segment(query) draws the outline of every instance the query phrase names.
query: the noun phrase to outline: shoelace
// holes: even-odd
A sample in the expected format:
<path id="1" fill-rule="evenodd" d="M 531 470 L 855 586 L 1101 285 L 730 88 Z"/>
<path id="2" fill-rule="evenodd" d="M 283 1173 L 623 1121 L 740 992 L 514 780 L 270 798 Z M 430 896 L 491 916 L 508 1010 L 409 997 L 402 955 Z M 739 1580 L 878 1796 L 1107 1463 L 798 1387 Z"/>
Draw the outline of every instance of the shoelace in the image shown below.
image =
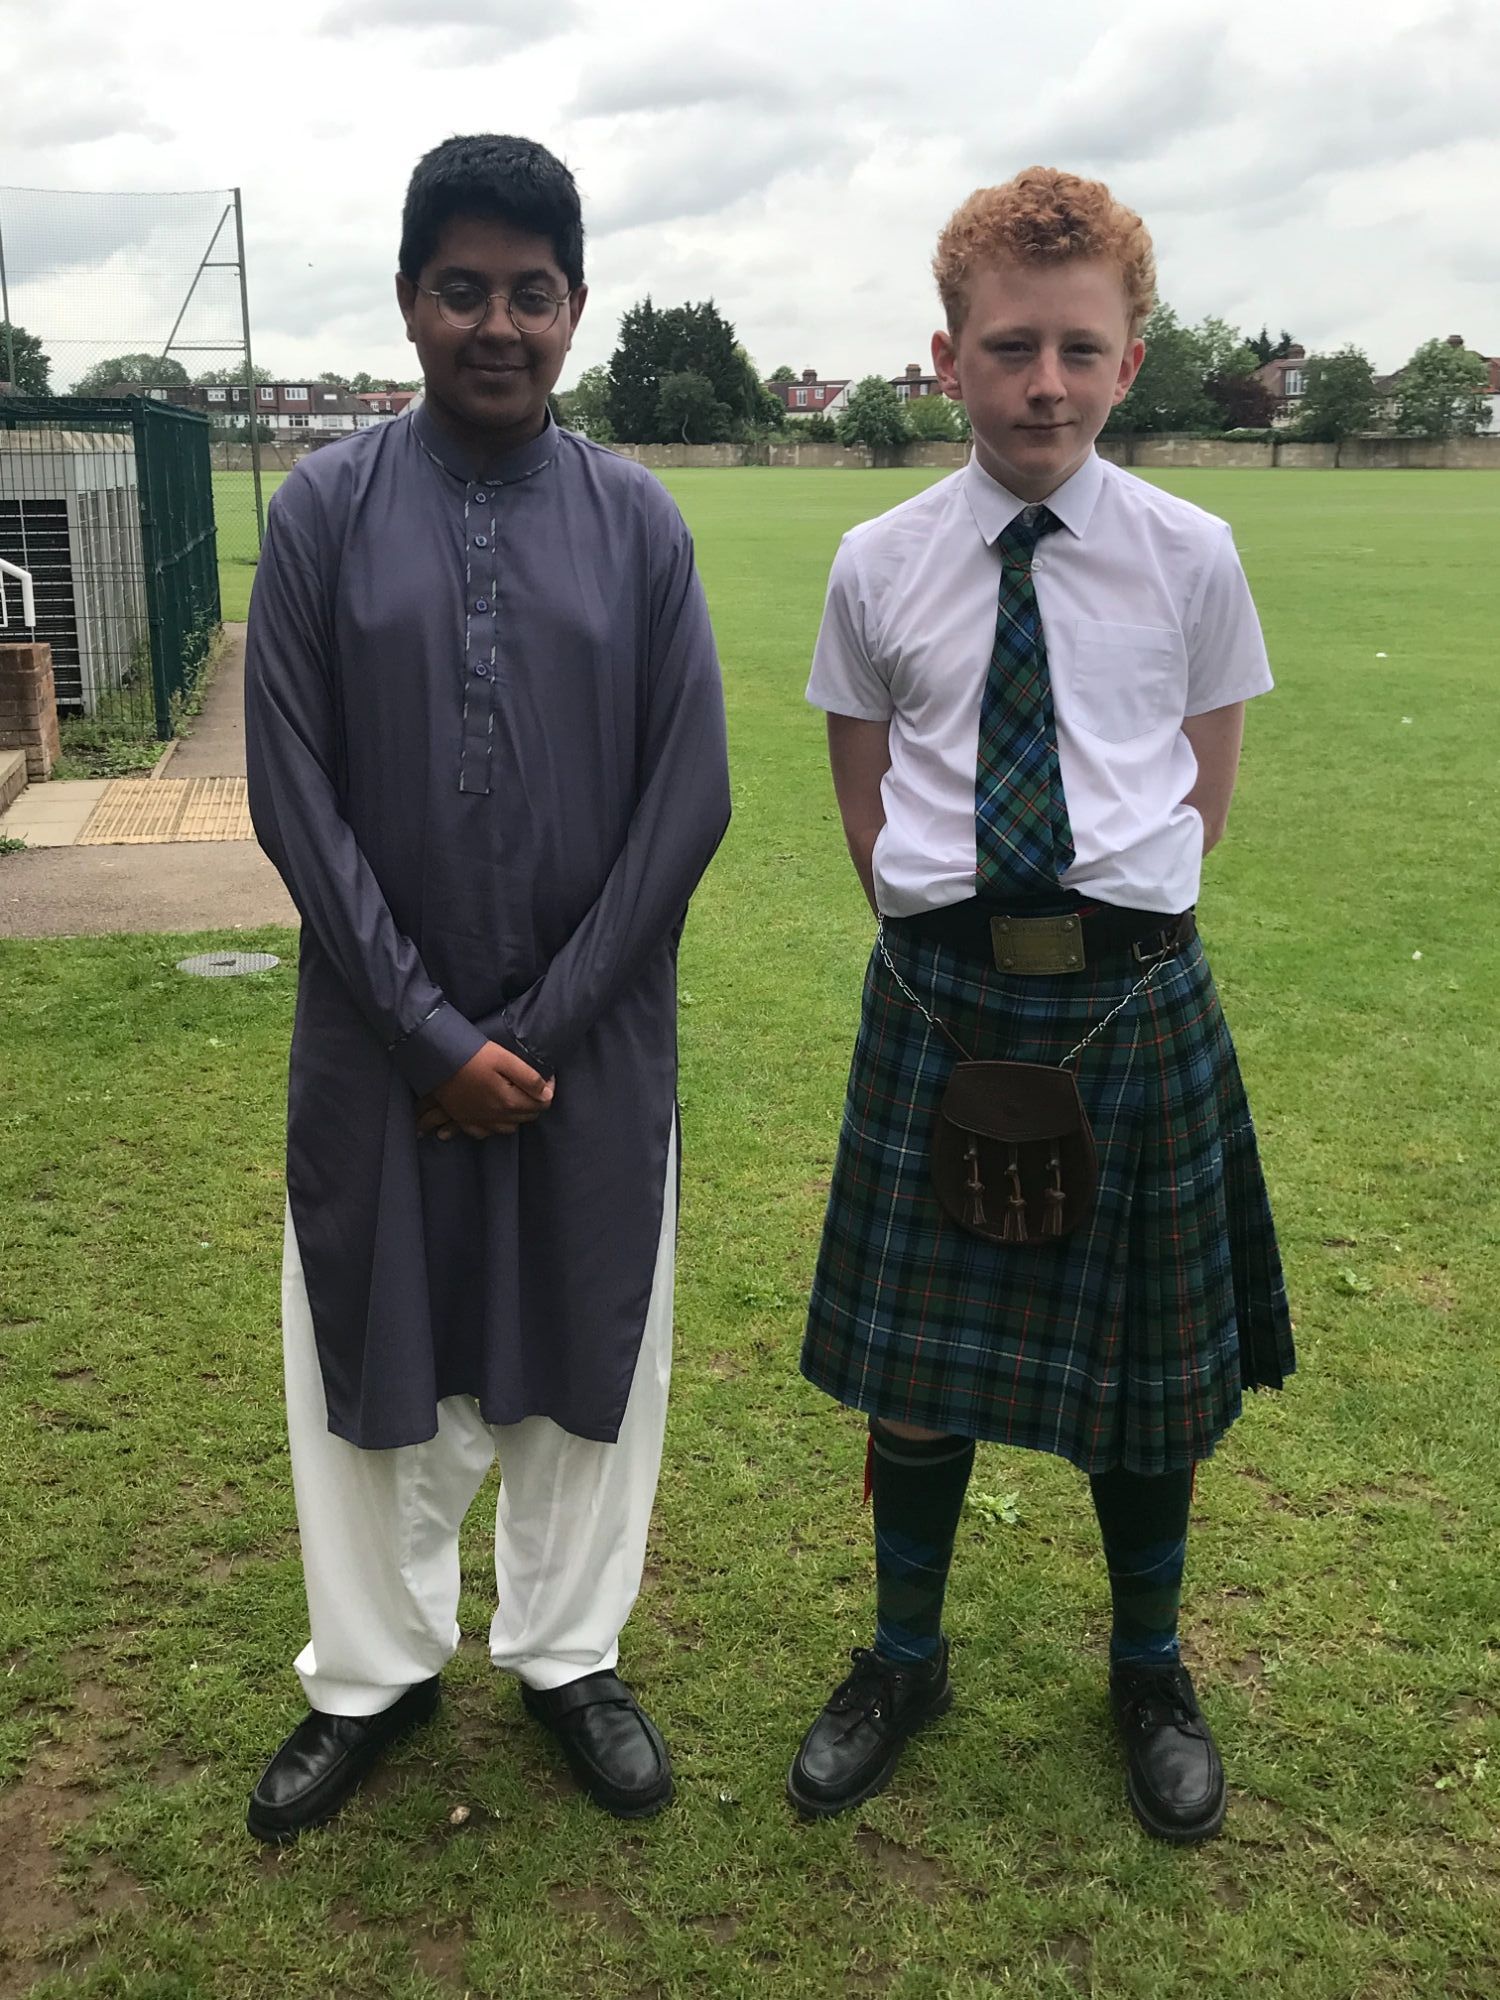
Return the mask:
<path id="1" fill-rule="evenodd" d="M 1202 1727 L 1199 1711 L 1185 1675 L 1175 1673 L 1152 1678 L 1149 1682 L 1133 1684 L 1125 1698 L 1132 1725 L 1143 1730 L 1158 1728 L 1168 1724 L 1196 1733 L 1201 1733 Z"/>
<path id="2" fill-rule="evenodd" d="M 855 1711 L 855 1721 L 882 1719 L 882 1701 L 888 1700 L 893 1704 L 904 1687 L 917 1679 L 916 1671 L 882 1659 L 869 1648 L 855 1648 L 850 1652 L 854 1670 L 835 1692 L 831 1705 L 841 1712 Z"/>

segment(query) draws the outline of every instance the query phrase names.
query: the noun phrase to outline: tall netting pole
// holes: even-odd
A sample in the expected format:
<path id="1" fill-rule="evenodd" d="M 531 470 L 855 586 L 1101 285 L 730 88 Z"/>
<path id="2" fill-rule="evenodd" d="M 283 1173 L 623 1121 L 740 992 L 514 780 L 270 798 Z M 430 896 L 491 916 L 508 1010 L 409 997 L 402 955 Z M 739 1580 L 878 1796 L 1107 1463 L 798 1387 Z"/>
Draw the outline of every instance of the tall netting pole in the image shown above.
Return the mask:
<path id="1" fill-rule="evenodd" d="M 5 341 L 6 378 L 13 388 L 19 387 L 16 382 L 14 351 L 14 338 L 11 318 L 4 243 L 3 217 L 0 217 L 0 316 L 3 316 Z"/>
<path id="2" fill-rule="evenodd" d="M 244 345 L 246 396 L 250 452 L 257 525 L 257 555 L 263 545 L 265 528 L 259 425 L 252 354 L 242 210 L 241 191 L 237 185 L 232 191 L 235 220 L 239 283 Z"/>

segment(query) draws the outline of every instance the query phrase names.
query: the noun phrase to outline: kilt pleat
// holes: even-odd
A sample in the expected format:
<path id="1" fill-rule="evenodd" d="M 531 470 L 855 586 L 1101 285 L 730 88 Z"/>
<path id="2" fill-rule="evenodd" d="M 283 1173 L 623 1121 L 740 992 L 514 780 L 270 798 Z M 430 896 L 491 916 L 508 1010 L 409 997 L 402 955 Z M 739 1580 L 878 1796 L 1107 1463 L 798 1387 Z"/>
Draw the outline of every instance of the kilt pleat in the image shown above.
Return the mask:
<path id="1" fill-rule="evenodd" d="M 1090 1218 L 1060 1242 L 990 1245 L 952 1224 L 930 1190 L 929 1135 L 955 1055 L 897 988 L 877 951 L 871 957 L 804 1343 L 802 1372 L 842 1402 L 885 1419 L 1048 1451 L 1092 1472 L 1122 1466 L 1144 1475 L 1182 1468 L 1208 1455 L 1240 1411 L 1244 1389 L 1278 1387 L 1295 1366 L 1288 1303 L 1256 1138 L 1234 1049 L 1200 942 L 1170 960 L 1079 1058 L 1075 1070 L 1098 1148 L 1099 1188 Z M 888 934 L 888 950 L 905 980 L 975 1058 L 1058 1063 L 1142 976 L 1130 959 L 1059 978 L 1009 978 L 930 942 Z"/>

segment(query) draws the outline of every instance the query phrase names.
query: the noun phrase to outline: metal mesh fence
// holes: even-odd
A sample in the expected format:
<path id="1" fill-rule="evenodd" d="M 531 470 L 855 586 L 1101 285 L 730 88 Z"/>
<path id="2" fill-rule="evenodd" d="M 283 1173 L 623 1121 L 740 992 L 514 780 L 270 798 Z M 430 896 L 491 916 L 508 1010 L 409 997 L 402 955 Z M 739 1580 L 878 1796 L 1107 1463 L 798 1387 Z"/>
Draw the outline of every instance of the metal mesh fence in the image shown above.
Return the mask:
<path id="1" fill-rule="evenodd" d="M 249 444 L 251 359 L 241 220 L 237 190 L 134 194 L 0 187 L 0 378 L 22 395 L 81 395 L 94 399 L 124 390 L 165 403 L 212 375 L 242 388 L 227 393 L 224 416 L 210 431 L 217 466 L 212 479 L 220 559 L 226 566 L 227 616 L 242 616 L 259 547 L 262 512 Z"/>
<path id="2" fill-rule="evenodd" d="M 157 743 L 171 734 L 211 647 L 221 611 L 207 418 L 138 396 L 126 398 L 0 398 L 0 556 L 30 574 L 35 591 L 35 636 L 51 646 L 65 757 L 86 769 L 114 772 L 152 761 Z"/>

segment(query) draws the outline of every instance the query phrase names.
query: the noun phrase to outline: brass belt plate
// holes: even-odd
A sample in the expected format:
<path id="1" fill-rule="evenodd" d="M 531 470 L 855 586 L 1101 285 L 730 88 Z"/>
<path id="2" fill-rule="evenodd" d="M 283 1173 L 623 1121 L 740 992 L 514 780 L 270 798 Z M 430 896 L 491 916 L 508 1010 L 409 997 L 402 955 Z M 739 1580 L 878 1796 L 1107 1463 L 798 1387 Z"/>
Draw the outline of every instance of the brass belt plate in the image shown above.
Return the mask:
<path id="1" fill-rule="evenodd" d="M 1056 916 L 1029 918 L 995 916 L 990 919 L 994 963 L 999 971 L 1020 975 L 1051 975 L 1080 971 L 1086 965 L 1081 919 L 1075 912 Z"/>

